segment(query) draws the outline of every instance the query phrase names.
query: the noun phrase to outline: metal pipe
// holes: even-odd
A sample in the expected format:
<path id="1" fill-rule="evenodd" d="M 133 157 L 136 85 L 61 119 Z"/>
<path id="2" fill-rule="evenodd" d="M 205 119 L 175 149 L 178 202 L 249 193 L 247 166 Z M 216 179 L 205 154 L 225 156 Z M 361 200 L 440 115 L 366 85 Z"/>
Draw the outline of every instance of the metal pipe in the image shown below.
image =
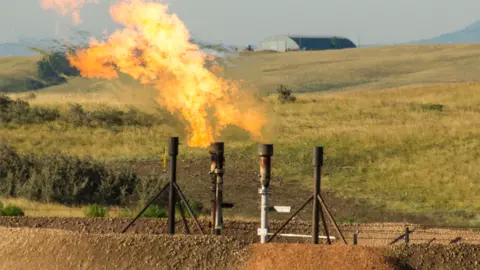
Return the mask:
<path id="1" fill-rule="evenodd" d="M 210 220 L 211 232 L 213 234 L 215 234 L 215 228 L 214 223 L 215 225 L 216 207 L 216 177 L 215 173 L 216 165 L 216 154 L 210 152 L 211 156 L 210 157 L 210 172 L 211 184 L 210 188 L 211 194 L 211 216 Z"/>
<path id="2" fill-rule="evenodd" d="M 267 241 L 268 225 L 269 198 L 269 185 L 271 178 L 271 156 L 273 156 L 273 144 L 263 144 L 258 146 L 258 154 L 260 157 L 260 175 L 261 189 L 258 191 L 261 196 L 261 216 L 260 239 L 261 243 L 265 243 Z"/>
<path id="3" fill-rule="evenodd" d="M 223 195 L 223 188 L 222 190 L 223 185 L 224 163 L 224 142 L 217 142 L 210 145 L 210 153 L 215 155 L 216 159 L 215 160 L 215 168 L 214 172 L 216 177 L 216 197 L 215 210 L 216 208 L 215 215 L 215 235 L 220 235 L 223 227 L 223 213 L 222 209 Z"/>
<path id="4" fill-rule="evenodd" d="M 292 234 L 284 234 L 280 233 L 276 235 L 279 236 L 286 237 L 290 237 L 307 238 L 311 238 L 311 235 Z M 319 236 L 320 239 L 327 239 L 327 237 L 325 236 Z M 328 237 L 332 240 L 335 240 L 336 238 L 332 236 L 330 236 Z M 273 235 L 273 233 L 267 233 L 267 235 Z"/>
<path id="5" fill-rule="evenodd" d="M 168 220 L 168 224 L 169 234 L 175 234 L 175 206 L 176 198 L 175 193 L 176 175 L 177 157 L 178 153 L 179 137 L 171 137 L 169 140 L 169 144 L 168 151 L 171 158 L 170 167 L 170 173 L 169 196 L 169 203 L 168 205 L 169 209 Z"/>
<path id="6" fill-rule="evenodd" d="M 319 228 L 319 216 L 320 212 L 319 201 L 316 199 L 320 193 L 320 176 L 321 172 L 320 169 L 322 165 L 323 159 L 323 147 L 314 147 L 313 151 L 314 155 L 313 157 L 314 175 L 314 186 L 313 199 L 314 197 L 312 211 L 313 211 L 312 216 L 312 240 L 313 244 L 318 244 Z"/>

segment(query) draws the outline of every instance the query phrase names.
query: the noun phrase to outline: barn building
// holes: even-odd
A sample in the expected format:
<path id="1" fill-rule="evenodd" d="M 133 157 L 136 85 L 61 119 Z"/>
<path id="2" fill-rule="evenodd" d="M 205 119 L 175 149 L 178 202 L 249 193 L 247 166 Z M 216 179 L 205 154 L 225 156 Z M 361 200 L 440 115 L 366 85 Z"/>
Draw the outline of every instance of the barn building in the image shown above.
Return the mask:
<path id="1" fill-rule="evenodd" d="M 272 50 L 281 52 L 303 50 L 326 50 L 335 49 L 356 48 L 356 45 L 352 41 L 348 39 L 343 37 L 329 36 L 306 36 L 284 35 L 278 35 L 276 36 L 268 37 L 263 40 L 260 44 L 259 50 Z"/>

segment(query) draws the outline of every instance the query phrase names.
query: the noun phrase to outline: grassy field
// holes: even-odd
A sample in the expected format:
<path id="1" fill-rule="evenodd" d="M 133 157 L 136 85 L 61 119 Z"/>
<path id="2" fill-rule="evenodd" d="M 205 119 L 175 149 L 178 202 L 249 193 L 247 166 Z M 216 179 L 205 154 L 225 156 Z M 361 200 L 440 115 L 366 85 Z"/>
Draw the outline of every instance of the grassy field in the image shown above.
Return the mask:
<path id="1" fill-rule="evenodd" d="M 233 60 L 237 68 L 227 68 L 225 76 L 248 79 L 264 93 L 271 92 L 277 84 L 287 84 L 297 91 L 297 102 L 290 104 L 279 104 L 274 95 L 265 96 L 264 101 L 270 108 L 268 125 L 265 129 L 264 142 L 275 143 L 273 181 L 288 181 L 307 189 L 311 183 L 311 150 L 314 145 L 325 145 L 326 159 L 323 185 L 343 198 L 363 198 L 373 205 L 379 205 L 390 211 L 430 217 L 446 224 L 480 225 L 480 187 L 477 182 L 480 176 L 480 83 L 475 82 L 480 64 L 480 45 L 456 45 L 452 46 L 408 46 L 369 48 L 354 50 L 322 52 L 306 52 L 279 54 L 248 54 Z M 180 121 L 168 119 L 168 113 L 162 112 L 166 123 L 149 127 L 122 127 L 118 130 L 66 126 L 58 122 L 39 125 L 9 125 L 0 129 L 0 141 L 8 143 L 22 152 L 51 153 L 59 151 L 81 156 L 89 156 L 110 162 L 122 160 L 159 160 L 169 136 L 178 135 L 184 139 L 185 135 Z M 125 78 L 118 81 L 93 81 L 77 78 L 67 84 L 40 91 L 29 102 L 36 105 L 61 107 L 70 102 L 78 102 L 94 108 L 106 105 L 122 108 L 129 106 L 143 107 L 152 110 L 158 109 L 151 99 L 155 94 L 152 89 L 143 88 Z M 250 164 L 256 158 L 256 143 L 244 132 L 232 127 L 224 131 L 220 139 L 226 142 L 226 152 L 230 162 Z M 181 147 L 181 159 L 206 158 L 206 150 L 187 148 L 184 143 Z M 27 97 L 27 93 L 12 96 Z"/>
<path id="2" fill-rule="evenodd" d="M 42 57 L 38 56 L 14 57 L 0 57 L 0 92 L 11 92 L 24 91 L 26 88 L 26 80 L 29 79 L 34 78 L 36 74 L 35 75 L 36 62 Z"/>

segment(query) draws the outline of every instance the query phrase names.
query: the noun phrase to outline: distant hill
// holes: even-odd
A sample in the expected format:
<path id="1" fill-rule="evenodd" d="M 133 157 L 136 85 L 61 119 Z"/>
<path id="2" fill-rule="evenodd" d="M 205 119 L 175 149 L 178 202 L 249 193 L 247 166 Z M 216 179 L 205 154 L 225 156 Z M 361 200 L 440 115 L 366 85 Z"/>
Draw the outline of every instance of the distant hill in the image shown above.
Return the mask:
<path id="1" fill-rule="evenodd" d="M 480 21 L 478 21 L 463 29 L 454 32 L 448 33 L 435 37 L 428 39 L 421 40 L 409 42 L 408 44 L 453 44 L 476 43 L 480 43 Z"/>
<path id="2" fill-rule="evenodd" d="M 37 53 L 35 53 L 29 50 L 28 51 L 27 45 L 19 43 L 2 43 L 4 44 L 0 44 L 0 56 L 22 56 L 33 55 Z"/>

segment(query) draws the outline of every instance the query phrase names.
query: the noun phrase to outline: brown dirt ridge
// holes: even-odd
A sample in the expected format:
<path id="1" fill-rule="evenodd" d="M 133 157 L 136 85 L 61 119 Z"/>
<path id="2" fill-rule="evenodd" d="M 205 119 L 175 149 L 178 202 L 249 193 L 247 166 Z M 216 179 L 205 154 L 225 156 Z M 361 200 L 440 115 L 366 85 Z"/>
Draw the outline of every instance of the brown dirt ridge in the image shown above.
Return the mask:
<path id="1" fill-rule="evenodd" d="M 135 233 L 122 234 L 113 232 L 103 233 L 96 233 L 40 228 L 16 228 L 0 227 L 0 269 L 173 269 L 246 269 L 250 270 L 285 269 L 480 269 L 480 246 L 468 244 L 433 245 L 429 244 L 398 245 L 394 247 L 357 246 L 337 244 L 331 246 L 325 245 L 273 243 L 267 244 L 252 243 L 227 236 L 175 235 Z"/>
<path id="2" fill-rule="evenodd" d="M 382 249 L 367 247 L 356 247 L 339 245 L 329 246 L 273 244 L 248 246 L 244 243 L 227 237 L 167 235 L 117 234 L 98 234 L 80 233 L 60 230 L 48 229 L 2 228 L 0 232 L 2 239 L 0 243 L 0 269 L 7 269 L 165 269 L 274 269 L 392 269 L 394 267 L 385 262 Z"/>
<path id="3" fill-rule="evenodd" d="M 0 244 L 0 269 L 16 269 L 21 270 L 40 269 L 44 270 L 55 269 L 237 269 L 244 264 L 243 260 L 247 257 L 248 250 L 244 243 L 224 237 L 200 236 L 186 236 L 115 234 L 88 234 L 46 229 L 29 229 L 9 228 L 0 230 L 1 239 Z"/>
<path id="4" fill-rule="evenodd" d="M 251 256 L 248 262 L 248 270 L 261 270 L 273 269 L 278 270 L 303 269 L 307 270 L 314 269 L 330 269 L 345 270 L 349 269 L 353 270 L 362 269 L 395 269 L 395 265 L 387 260 L 385 254 L 386 250 L 379 248 L 338 245 L 329 246 L 325 245 L 299 244 L 256 244 L 251 247 Z"/>

